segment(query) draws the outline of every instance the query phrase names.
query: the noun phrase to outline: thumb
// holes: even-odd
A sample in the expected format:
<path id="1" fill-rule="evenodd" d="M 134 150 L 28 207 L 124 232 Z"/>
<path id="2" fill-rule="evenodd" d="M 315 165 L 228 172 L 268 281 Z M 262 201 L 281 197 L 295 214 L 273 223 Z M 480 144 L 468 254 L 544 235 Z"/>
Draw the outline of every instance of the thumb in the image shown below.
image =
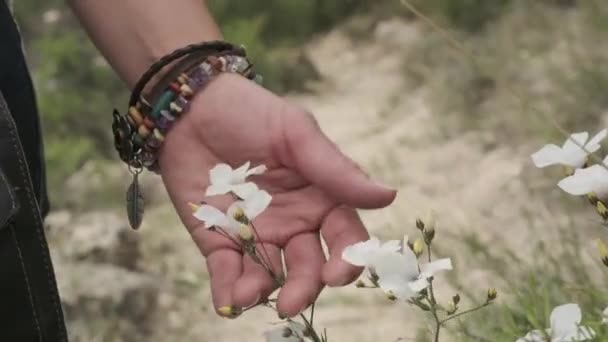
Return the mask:
<path id="1" fill-rule="evenodd" d="M 342 153 L 339 149 L 321 130 L 314 117 L 310 114 L 300 110 L 295 110 L 283 116 L 284 120 L 283 130 L 286 142 L 285 159 L 287 165 L 294 168 L 306 179 L 323 190 L 330 196 L 340 203 L 351 207 L 368 209 L 385 207 L 393 201 L 396 195 L 396 190 L 372 181 L 361 169 L 356 163 Z"/>

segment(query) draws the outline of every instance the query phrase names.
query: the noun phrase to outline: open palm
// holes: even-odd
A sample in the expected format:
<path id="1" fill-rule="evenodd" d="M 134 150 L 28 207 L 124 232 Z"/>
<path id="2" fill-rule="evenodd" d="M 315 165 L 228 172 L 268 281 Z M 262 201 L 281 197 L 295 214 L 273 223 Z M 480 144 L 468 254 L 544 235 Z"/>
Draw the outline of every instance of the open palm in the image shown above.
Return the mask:
<path id="1" fill-rule="evenodd" d="M 241 77 L 233 75 L 221 75 L 194 99 L 190 110 L 175 126 L 167 136 L 160 155 L 160 164 L 165 185 L 180 217 L 207 261 L 215 308 L 225 306 L 248 307 L 268 296 L 275 288 L 274 282 L 263 268 L 241 252 L 230 240 L 215 232 L 205 229 L 202 223 L 193 217 L 189 202 L 205 201 L 224 210 L 231 201 L 229 197 L 219 196 L 204 198 L 205 189 L 209 185 L 208 170 L 220 162 L 235 167 L 249 160 L 253 165 L 264 164 L 269 168 L 265 174 L 251 178 L 260 188 L 269 192 L 273 197 L 270 207 L 254 220 L 259 237 L 270 257 L 274 270 L 283 270 L 281 252 L 287 269 L 285 286 L 280 290 L 277 306 L 283 316 L 294 316 L 314 301 L 324 285 L 337 286 L 349 283 L 359 275 L 361 270 L 341 261 L 341 254 L 344 247 L 369 237 L 354 208 L 379 208 L 390 204 L 396 195 L 395 191 L 373 182 L 322 133 L 312 116 L 270 92 Z M 329 261 L 325 256 L 321 247 L 320 232 L 328 247 Z"/>

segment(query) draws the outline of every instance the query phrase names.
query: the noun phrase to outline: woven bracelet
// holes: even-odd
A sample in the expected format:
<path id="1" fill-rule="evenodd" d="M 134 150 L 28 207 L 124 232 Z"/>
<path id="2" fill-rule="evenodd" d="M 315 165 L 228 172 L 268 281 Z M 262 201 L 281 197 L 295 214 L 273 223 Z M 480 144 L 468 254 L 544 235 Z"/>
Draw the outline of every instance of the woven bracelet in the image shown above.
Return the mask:
<path id="1" fill-rule="evenodd" d="M 133 175 L 133 181 L 127 192 L 127 212 L 132 228 L 137 229 L 141 223 L 143 216 L 143 198 L 138 181 L 138 176 L 144 167 L 155 172 L 159 171 L 157 157 L 158 151 L 171 127 L 189 108 L 190 103 L 194 95 L 202 90 L 213 79 L 218 75 L 224 72 L 236 73 L 261 84 L 261 76 L 254 72 L 251 63 L 247 60 L 245 50 L 224 42 L 211 42 L 191 45 L 166 56 L 150 67 L 137 83 L 131 96 L 127 113 L 123 115 L 114 109 L 112 126 L 115 145 L 121 159 L 129 165 L 129 170 Z M 183 57 L 193 53 L 202 51 L 207 51 L 201 54 L 202 61 L 194 67 L 182 73 L 174 80 L 169 83 L 155 100 L 150 102 L 141 96 L 142 91 L 153 77 L 166 66 Z"/>

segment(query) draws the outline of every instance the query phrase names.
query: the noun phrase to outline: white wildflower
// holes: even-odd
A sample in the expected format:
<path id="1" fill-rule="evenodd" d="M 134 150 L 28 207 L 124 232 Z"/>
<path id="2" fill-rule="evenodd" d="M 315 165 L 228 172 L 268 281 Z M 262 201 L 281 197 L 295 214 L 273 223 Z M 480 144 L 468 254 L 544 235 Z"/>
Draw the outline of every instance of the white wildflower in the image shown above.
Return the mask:
<path id="1" fill-rule="evenodd" d="M 603 310 L 602 315 L 602 319 L 601 323 L 604 324 L 608 324 L 608 307 L 607 307 Z"/>
<path id="2" fill-rule="evenodd" d="M 345 248 L 342 255 L 343 260 L 357 266 L 364 266 L 369 268 L 371 272 L 378 276 L 378 284 L 385 292 L 398 298 L 407 299 L 411 298 L 424 289 L 429 285 L 428 279 L 438 272 L 444 270 L 452 270 L 452 264 L 450 259 L 441 259 L 425 264 L 419 265 L 416 257 L 412 251 L 404 245 L 404 241 L 392 240 L 381 244 L 377 238 L 373 237 L 367 241 L 354 244 Z"/>
<path id="3" fill-rule="evenodd" d="M 250 169 L 249 170 L 250 162 L 247 162 L 237 169 L 233 169 L 227 164 L 222 163 L 217 165 L 209 171 L 210 184 L 205 193 L 206 196 L 220 195 L 232 192 L 240 198 L 246 198 L 258 189 L 254 183 L 246 182 L 245 181 L 248 176 L 263 174 L 266 170 L 266 165 L 259 165 Z"/>
<path id="4" fill-rule="evenodd" d="M 534 330 L 530 332 L 525 336 L 516 340 L 516 342 L 565 342 L 586 341 L 592 339 L 595 335 L 594 330 L 588 327 L 580 326 L 582 316 L 580 308 L 577 304 L 567 304 L 556 307 L 552 312 L 550 318 L 550 328 L 545 330 L 545 333 L 539 330 Z M 551 340 L 547 340 L 545 336 L 549 336 Z"/>
<path id="5" fill-rule="evenodd" d="M 246 223 L 241 216 L 245 217 L 247 221 L 252 221 L 264 211 L 270 204 L 272 197 L 269 193 L 263 190 L 257 190 L 249 195 L 245 200 L 234 201 L 228 209 L 226 214 L 211 205 L 202 205 L 192 214 L 198 219 L 204 222 L 207 229 L 215 226 L 220 227 L 230 234 L 235 236 L 239 233 L 241 226 Z"/>
<path id="6" fill-rule="evenodd" d="M 535 166 L 540 168 L 552 165 L 562 165 L 575 168 L 579 168 L 583 166 L 587 159 L 588 153 L 595 153 L 600 147 L 600 143 L 608 134 L 608 129 L 603 129 L 588 141 L 589 132 L 574 133 L 568 138 L 561 148 L 557 145 L 551 144 L 546 145 L 531 156 Z M 579 146 L 584 146 L 584 150 Z"/>
<path id="7" fill-rule="evenodd" d="M 563 190 L 573 195 L 585 195 L 591 193 L 593 193 L 600 198 L 606 198 L 608 195 L 608 170 L 602 165 L 597 164 L 586 168 L 575 170 L 574 174 L 563 179 L 557 185 Z M 608 162 L 608 156 L 602 161 L 606 165 Z"/>

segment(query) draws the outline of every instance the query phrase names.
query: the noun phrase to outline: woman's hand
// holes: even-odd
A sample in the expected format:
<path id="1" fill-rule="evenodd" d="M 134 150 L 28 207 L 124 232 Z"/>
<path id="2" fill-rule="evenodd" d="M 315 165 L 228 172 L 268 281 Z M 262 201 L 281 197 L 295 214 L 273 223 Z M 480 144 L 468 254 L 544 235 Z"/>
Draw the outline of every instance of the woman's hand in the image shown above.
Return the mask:
<path id="1" fill-rule="evenodd" d="M 287 272 L 285 284 L 279 293 L 277 308 L 283 316 L 295 316 L 313 302 L 325 285 L 338 286 L 351 283 L 362 271 L 342 261 L 341 254 L 345 246 L 368 239 L 368 234 L 354 208 L 381 208 L 391 203 L 396 195 L 395 191 L 372 181 L 322 133 L 313 116 L 252 82 L 236 75 L 222 74 L 192 100 L 190 110 L 175 125 L 166 137 L 160 156 L 160 164 L 165 185 L 180 217 L 207 261 L 215 309 L 225 306 L 247 307 L 255 304 L 275 291 L 273 281 L 262 267 L 245 255 L 228 239 L 213 231 L 205 229 L 203 223 L 194 218 L 188 203 L 204 201 L 223 209 L 229 204 L 227 197 L 204 198 L 209 170 L 218 163 L 227 163 L 236 168 L 248 160 L 254 165 L 264 164 L 269 168 L 265 174 L 251 178 L 262 188 L 274 196 L 269 208 L 256 219 L 254 223 L 275 270 L 282 270 L 281 251 L 284 255 Z M 330 257 L 327 261 L 321 246 L 320 233 L 327 245 Z"/>

